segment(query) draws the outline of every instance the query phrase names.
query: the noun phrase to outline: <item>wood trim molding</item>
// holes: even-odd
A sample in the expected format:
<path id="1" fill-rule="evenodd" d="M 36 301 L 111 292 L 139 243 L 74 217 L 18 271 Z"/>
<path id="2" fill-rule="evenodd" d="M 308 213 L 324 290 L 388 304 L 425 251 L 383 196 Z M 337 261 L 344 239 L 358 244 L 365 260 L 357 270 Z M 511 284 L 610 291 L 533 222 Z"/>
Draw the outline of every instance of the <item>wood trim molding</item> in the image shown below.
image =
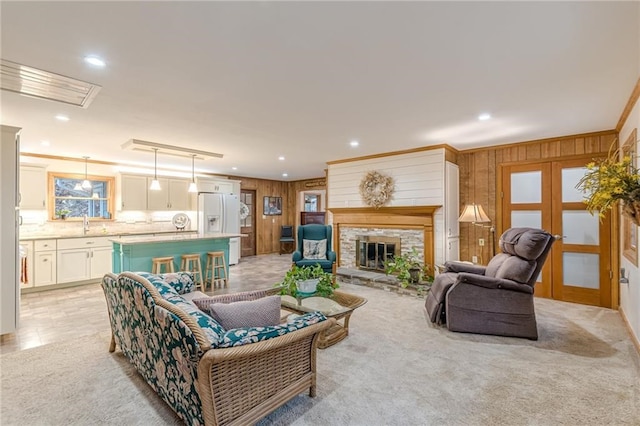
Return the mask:
<path id="1" fill-rule="evenodd" d="M 340 266 L 340 227 L 347 227 L 399 228 L 404 229 L 423 229 L 424 257 L 425 264 L 433 265 L 434 259 L 434 212 L 442 206 L 410 206 L 408 207 L 384 207 L 377 209 L 369 207 L 345 208 L 332 208 L 328 209 L 332 214 L 332 222 L 334 229 L 334 239 L 336 247 L 337 265 Z"/>
<path id="2" fill-rule="evenodd" d="M 614 129 L 608 130 L 586 133 L 571 135 L 557 137 L 553 137 L 535 140 L 524 141 L 499 145 L 493 145 L 484 147 L 474 148 L 466 150 L 461 150 L 460 153 L 467 154 L 491 150 L 510 148 L 517 147 L 522 147 L 527 145 L 559 141 L 570 139 L 594 137 L 610 135 L 618 136 L 618 132 Z"/>
<path id="3" fill-rule="evenodd" d="M 626 104 L 617 123 L 615 129 L 619 133 L 627 120 L 634 106 L 640 97 L 640 76 Z"/>
<path id="4" fill-rule="evenodd" d="M 445 154 L 450 151 L 449 158 L 455 153 L 456 157 L 459 152 L 458 150 L 446 144 L 440 144 L 436 145 L 426 146 L 421 147 L 403 150 L 375 154 L 364 156 L 345 159 L 337 160 L 333 160 L 326 163 L 327 165 L 331 165 L 352 162 L 360 161 L 370 159 L 381 158 L 399 155 L 433 150 L 440 149 L 445 149 Z"/>

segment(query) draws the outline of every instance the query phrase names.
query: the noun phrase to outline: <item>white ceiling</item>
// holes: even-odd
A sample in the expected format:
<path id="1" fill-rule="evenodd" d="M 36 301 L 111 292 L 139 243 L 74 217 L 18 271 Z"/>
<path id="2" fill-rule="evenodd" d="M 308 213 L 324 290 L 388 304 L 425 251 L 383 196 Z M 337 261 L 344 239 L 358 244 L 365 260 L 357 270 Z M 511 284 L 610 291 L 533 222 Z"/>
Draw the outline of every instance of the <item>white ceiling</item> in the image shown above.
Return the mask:
<path id="1" fill-rule="evenodd" d="M 460 149 L 610 129 L 614 128 L 640 74 L 640 3 L 634 2 L 234 2 L 1 2 L 1 58 L 102 85 L 101 91 L 87 110 L 1 91 L 2 123 L 22 127 L 22 151 L 153 166 L 153 155 L 122 150 L 120 145 L 132 138 L 222 153 L 225 158 L 196 161 L 196 170 L 280 180 L 293 180 L 323 176 L 328 161 L 444 143 Z M 158 165 L 190 170 L 190 160 L 158 155 Z M 92 68 L 82 61 L 86 54 L 98 54 L 108 62 L 105 69 Z M 484 112 L 492 113 L 493 120 L 478 122 L 477 116 Z M 65 123 L 53 119 L 61 112 L 71 119 Z M 358 149 L 348 146 L 352 138 L 361 141 Z M 43 139 L 51 142 L 49 147 L 40 146 Z"/>

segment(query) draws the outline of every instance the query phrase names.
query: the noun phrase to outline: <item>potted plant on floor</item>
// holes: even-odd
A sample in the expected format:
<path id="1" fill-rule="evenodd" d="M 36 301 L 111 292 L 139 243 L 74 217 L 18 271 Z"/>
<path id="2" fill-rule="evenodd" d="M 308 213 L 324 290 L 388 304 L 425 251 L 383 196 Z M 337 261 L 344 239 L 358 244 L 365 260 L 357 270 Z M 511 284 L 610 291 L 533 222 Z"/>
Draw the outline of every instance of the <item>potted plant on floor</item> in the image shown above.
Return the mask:
<path id="1" fill-rule="evenodd" d="M 388 276 L 392 274 L 397 277 L 402 287 L 406 288 L 411 284 L 417 284 L 423 281 L 432 282 L 433 278 L 430 272 L 430 266 L 423 264 L 419 253 L 414 246 L 410 251 L 386 260 L 384 263 L 385 268 L 385 272 Z"/>
<path id="2" fill-rule="evenodd" d="M 286 273 L 282 281 L 275 284 L 276 287 L 280 287 L 280 295 L 289 295 L 296 298 L 300 297 L 313 295 L 325 297 L 330 297 L 333 293 L 334 289 L 340 287 L 334 282 L 332 274 L 324 272 L 320 264 L 312 266 L 299 267 L 295 265 Z"/>

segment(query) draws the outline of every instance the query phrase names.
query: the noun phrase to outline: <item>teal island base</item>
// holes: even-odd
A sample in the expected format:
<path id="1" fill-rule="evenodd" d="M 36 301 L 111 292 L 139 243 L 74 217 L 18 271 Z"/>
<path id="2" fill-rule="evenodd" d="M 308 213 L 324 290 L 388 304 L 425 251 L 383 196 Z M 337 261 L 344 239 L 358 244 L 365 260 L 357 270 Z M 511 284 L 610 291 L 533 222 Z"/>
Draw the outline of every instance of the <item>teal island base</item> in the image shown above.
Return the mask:
<path id="1" fill-rule="evenodd" d="M 117 274 L 124 271 L 141 272 L 152 272 L 152 259 L 156 257 L 173 257 L 174 267 L 177 272 L 180 267 L 182 254 L 199 254 L 203 269 L 206 264 L 207 251 L 223 251 L 225 255 L 225 262 L 228 271 L 229 263 L 229 238 L 242 236 L 238 234 L 207 234 L 205 235 L 165 236 L 147 237 L 125 237 L 112 240 L 113 246 L 112 271 Z"/>

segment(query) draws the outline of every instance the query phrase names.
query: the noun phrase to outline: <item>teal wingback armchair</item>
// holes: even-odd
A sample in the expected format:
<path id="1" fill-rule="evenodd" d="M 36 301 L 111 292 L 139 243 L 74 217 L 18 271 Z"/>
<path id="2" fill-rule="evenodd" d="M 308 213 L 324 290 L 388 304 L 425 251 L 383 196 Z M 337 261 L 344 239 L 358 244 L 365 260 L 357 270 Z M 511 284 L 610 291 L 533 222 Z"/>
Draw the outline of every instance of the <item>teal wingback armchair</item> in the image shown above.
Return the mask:
<path id="1" fill-rule="evenodd" d="M 320 264 L 324 271 L 330 273 L 335 274 L 336 254 L 332 249 L 332 225 L 309 224 L 299 226 L 297 230 L 297 249 L 293 254 L 292 260 L 294 264 L 300 267 Z M 317 244 L 323 240 L 326 240 L 325 250 L 318 252 L 317 248 L 323 246 Z M 308 240 L 306 254 L 316 255 L 311 258 L 305 258 L 305 240 Z"/>

